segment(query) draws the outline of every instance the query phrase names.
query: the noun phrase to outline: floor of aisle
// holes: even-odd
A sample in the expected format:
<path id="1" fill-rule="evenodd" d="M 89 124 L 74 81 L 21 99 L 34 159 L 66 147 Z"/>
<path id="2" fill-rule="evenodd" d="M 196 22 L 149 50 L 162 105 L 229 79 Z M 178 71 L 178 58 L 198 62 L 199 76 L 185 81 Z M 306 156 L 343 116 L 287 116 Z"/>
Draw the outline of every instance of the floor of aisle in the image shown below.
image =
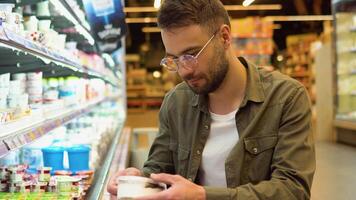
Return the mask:
<path id="1" fill-rule="evenodd" d="M 314 179 L 312 190 L 312 196 L 311 200 L 352 200 L 356 199 L 356 147 L 336 143 L 326 142 L 316 142 L 316 148 L 317 168 Z M 158 110 L 151 110 L 140 113 L 128 113 L 127 125 L 133 128 L 144 127 L 157 127 L 158 121 Z"/>
<path id="2" fill-rule="evenodd" d="M 312 196 L 311 200 L 354 200 L 356 197 L 356 148 L 349 146 L 341 144 L 332 143 L 324 142 L 317 142 L 316 147 L 317 169 L 315 175 L 312 190 Z"/>

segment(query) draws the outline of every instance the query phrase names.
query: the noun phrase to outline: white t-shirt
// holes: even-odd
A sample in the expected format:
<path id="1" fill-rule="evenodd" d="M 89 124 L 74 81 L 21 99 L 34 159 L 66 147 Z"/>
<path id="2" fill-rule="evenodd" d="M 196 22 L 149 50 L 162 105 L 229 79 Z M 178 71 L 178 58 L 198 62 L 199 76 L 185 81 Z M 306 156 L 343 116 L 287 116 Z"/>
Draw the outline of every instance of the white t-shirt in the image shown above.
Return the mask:
<path id="1" fill-rule="evenodd" d="M 238 130 L 237 131 L 235 116 L 238 110 L 238 109 L 226 115 L 220 115 L 210 112 L 212 120 L 210 131 L 210 133 L 203 151 L 201 165 L 200 164 L 199 174 L 200 184 L 204 186 L 227 187 L 226 179 L 225 166 L 225 161 L 232 149 L 237 143 L 239 139 Z"/>

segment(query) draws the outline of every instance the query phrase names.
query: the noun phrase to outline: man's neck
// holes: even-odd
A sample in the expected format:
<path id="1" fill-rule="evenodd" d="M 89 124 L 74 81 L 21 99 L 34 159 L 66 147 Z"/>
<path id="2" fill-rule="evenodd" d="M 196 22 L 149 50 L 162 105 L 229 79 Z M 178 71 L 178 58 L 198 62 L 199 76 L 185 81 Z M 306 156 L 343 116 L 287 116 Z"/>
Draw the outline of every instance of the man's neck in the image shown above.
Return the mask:
<path id="1" fill-rule="evenodd" d="M 238 109 L 243 100 L 245 93 L 247 81 L 247 71 L 243 64 L 235 57 L 229 61 L 229 69 L 224 80 L 219 88 L 214 92 L 209 94 L 209 108 L 211 112 L 218 114 L 227 114 L 232 112 Z"/>

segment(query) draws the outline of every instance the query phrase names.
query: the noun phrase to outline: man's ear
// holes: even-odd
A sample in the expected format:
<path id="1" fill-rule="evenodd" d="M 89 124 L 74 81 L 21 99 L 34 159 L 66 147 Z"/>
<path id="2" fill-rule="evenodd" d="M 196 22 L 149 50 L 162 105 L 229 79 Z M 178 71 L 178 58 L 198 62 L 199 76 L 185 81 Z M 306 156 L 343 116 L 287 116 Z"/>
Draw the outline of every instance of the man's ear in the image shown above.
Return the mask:
<path id="1" fill-rule="evenodd" d="M 229 26 L 224 24 L 224 25 L 221 26 L 220 31 L 221 39 L 225 48 L 226 49 L 230 47 L 232 43 L 232 41 L 231 30 Z"/>

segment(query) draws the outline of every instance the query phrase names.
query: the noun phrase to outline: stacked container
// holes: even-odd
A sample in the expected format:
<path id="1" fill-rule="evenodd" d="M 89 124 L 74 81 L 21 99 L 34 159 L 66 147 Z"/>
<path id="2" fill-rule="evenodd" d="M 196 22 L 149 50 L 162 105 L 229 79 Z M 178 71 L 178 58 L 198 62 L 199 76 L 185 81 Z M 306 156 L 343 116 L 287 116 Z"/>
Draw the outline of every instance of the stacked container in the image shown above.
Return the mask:
<path id="1" fill-rule="evenodd" d="M 35 72 L 31 73 L 27 73 L 27 91 L 29 95 L 29 101 L 30 105 L 32 105 L 41 104 L 42 102 L 43 84 L 42 86 L 42 72 Z"/>
<path id="2" fill-rule="evenodd" d="M 4 74 L 1 74 L 0 77 L 0 110 L 2 109 L 6 109 L 7 107 L 7 97 L 9 93 L 10 78 L 10 74 L 8 73 Z"/>

